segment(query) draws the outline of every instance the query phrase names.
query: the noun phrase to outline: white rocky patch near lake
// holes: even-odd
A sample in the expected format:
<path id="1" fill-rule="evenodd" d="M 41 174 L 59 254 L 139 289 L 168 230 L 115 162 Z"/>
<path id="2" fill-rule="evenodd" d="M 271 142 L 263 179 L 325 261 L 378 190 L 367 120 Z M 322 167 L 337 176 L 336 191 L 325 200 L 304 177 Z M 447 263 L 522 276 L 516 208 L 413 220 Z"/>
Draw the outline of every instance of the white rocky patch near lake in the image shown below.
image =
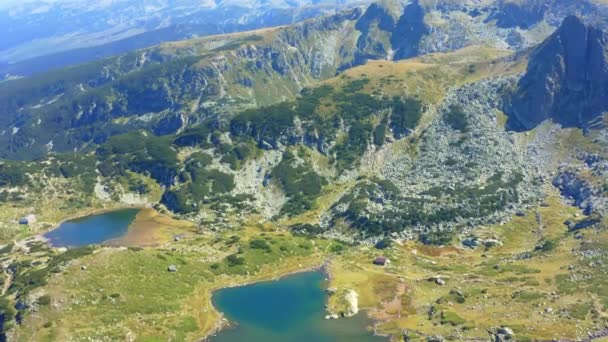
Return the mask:
<path id="1" fill-rule="evenodd" d="M 97 181 L 94 187 L 94 193 L 97 198 L 102 201 L 111 201 L 111 195 L 107 187 L 101 183 L 101 179 L 98 177 Z"/>
<path id="2" fill-rule="evenodd" d="M 119 196 L 119 201 L 124 204 L 131 205 L 145 205 L 149 203 L 148 197 L 133 193 L 121 193 Z"/>
<path id="3" fill-rule="evenodd" d="M 347 312 L 345 312 L 345 316 L 347 317 L 351 317 L 355 315 L 359 312 L 358 301 L 358 293 L 354 290 L 351 289 L 346 293 L 344 298 L 348 304 L 349 307 Z"/>
<path id="4" fill-rule="evenodd" d="M 283 205 L 287 202 L 287 199 L 282 191 L 278 187 L 271 183 L 265 184 L 266 177 L 272 170 L 282 159 L 282 152 L 277 150 L 271 150 L 264 153 L 261 157 L 248 161 L 243 168 L 234 174 L 235 189 L 232 192 L 240 194 L 249 194 L 255 197 L 255 201 L 254 206 L 259 210 L 263 216 L 268 218 L 278 214 Z"/>

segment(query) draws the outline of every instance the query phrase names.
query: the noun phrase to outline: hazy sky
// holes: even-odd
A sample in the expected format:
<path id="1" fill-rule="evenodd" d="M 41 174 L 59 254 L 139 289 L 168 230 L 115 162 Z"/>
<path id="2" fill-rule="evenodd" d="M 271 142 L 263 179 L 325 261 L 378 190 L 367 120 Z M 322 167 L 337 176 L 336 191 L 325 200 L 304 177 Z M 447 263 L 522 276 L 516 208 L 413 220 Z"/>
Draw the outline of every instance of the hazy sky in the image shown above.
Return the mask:
<path id="1" fill-rule="evenodd" d="M 49 3 L 65 1 L 71 1 L 69 2 L 78 1 L 87 1 L 85 0 L 0 0 L 0 4 L 16 4 L 23 3 L 32 2 L 36 1 Z"/>
<path id="2" fill-rule="evenodd" d="M 27 3 L 31 2 L 54 3 L 62 2 L 64 3 L 85 2 L 87 1 L 91 3 L 99 2 L 99 0 L 0 0 L 0 7 L 7 7 L 11 5 Z"/>
<path id="3" fill-rule="evenodd" d="M 0 5 L 17 4 L 21 3 L 25 3 L 34 1 L 36 0 L 0 0 Z M 42 1 L 49 2 L 55 2 L 60 0 L 44 0 Z"/>
<path id="4" fill-rule="evenodd" d="M 63 0 L 0 0 L 0 7 L 7 7 L 11 5 L 18 4 L 29 3 L 27 2 L 41 1 L 49 3 L 58 2 Z M 84 0 L 68 0 L 71 1 L 86 1 Z"/>

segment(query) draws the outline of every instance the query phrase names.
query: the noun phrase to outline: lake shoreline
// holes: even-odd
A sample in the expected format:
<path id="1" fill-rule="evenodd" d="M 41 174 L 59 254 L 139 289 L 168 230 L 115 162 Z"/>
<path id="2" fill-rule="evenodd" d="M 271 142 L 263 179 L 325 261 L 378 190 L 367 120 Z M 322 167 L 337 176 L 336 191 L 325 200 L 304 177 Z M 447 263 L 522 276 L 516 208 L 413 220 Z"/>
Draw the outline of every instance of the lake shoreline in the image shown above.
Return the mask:
<path id="1" fill-rule="evenodd" d="M 252 280 L 237 284 L 232 284 L 211 289 L 210 294 L 210 300 L 216 292 L 226 289 L 243 287 L 262 283 L 279 281 L 283 278 L 298 274 L 316 271 L 320 271 L 326 274 L 323 270 L 326 266 L 327 261 L 323 261 L 320 265 L 316 265 L 294 270 L 287 271 L 287 272 L 277 276 L 273 276 L 272 278 L 261 278 L 256 280 Z M 208 341 L 224 329 L 230 326 L 231 322 L 226 319 L 224 313 L 220 311 L 213 305 L 213 301 L 211 301 L 211 307 L 219 314 L 219 318 L 209 333 L 202 337 L 199 341 Z"/>
<path id="2" fill-rule="evenodd" d="M 76 214 L 71 215 L 66 217 L 67 218 L 62 219 L 57 223 L 51 225 L 51 227 L 41 232 L 39 232 L 35 235 L 42 235 L 59 227 L 59 226 L 67 221 L 80 219 L 88 217 L 88 216 L 104 214 L 110 212 L 118 210 L 127 209 L 140 209 L 147 208 L 147 206 L 116 206 L 118 207 L 98 208 L 85 210 Z"/>
<path id="3" fill-rule="evenodd" d="M 175 240 L 176 236 L 181 238 L 195 233 L 196 225 L 189 221 L 185 220 L 175 219 L 152 208 L 141 208 L 129 226 L 127 231 L 123 236 L 105 241 L 102 245 L 112 247 L 149 247 L 151 248 L 158 247 Z"/>
<path id="4" fill-rule="evenodd" d="M 212 298 L 216 292 L 224 289 L 242 287 L 253 285 L 261 283 L 279 281 L 287 277 L 298 274 L 317 271 L 321 272 L 327 281 L 331 281 L 335 276 L 332 272 L 330 265 L 332 261 L 331 256 L 317 261 L 313 264 L 306 265 L 304 260 L 296 267 L 289 267 L 282 272 L 274 273 L 274 269 L 270 269 L 259 276 L 255 276 L 251 279 L 245 279 L 241 282 L 230 279 L 223 279 L 224 284 L 219 284 L 210 290 L 209 300 L 211 309 L 217 314 L 217 318 L 214 323 L 210 324 L 209 330 L 203 333 L 202 337 L 198 338 L 199 341 L 209 341 L 214 337 L 224 330 L 234 326 L 234 323 L 229 321 L 225 316 L 225 314 L 217 309 L 213 303 Z M 82 211 L 77 214 L 67 216 L 60 221 L 49 228 L 32 236 L 35 239 L 46 243 L 51 248 L 59 250 L 67 247 L 54 246 L 51 242 L 45 235 L 50 232 L 58 228 L 63 224 L 69 221 L 84 219 L 92 216 L 105 214 L 117 211 L 130 209 L 145 210 L 151 210 L 160 215 L 164 215 L 152 208 L 151 205 L 128 205 L 126 206 L 115 206 L 103 208 L 96 208 Z M 96 245 L 103 249 L 107 248 L 112 249 L 126 247 L 117 242 L 123 238 L 115 238 Z M 375 319 L 373 323 L 374 330 L 370 331 L 375 336 L 383 336 L 376 333 L 375 324 Z M 362 310 L 367 319 L 372 319 L 365 310 Z M 136 219 L 136 217 L 129 225 L 128 230 L 130 230 Z M 326 307 L 323 312 L 318 313 L 321 315 L 329 312 Z M 329 303 L 327 295 L 324 303 Z M 158 247 L 158 245 L 153 246 L 145 246 L 152 248 Z M 325 292 L 326 288 L 322 290 Z"/>
<path id="5" fill-rule="evenodd" d="M 58 247 L 54 246 L 51 242 L 45 235 L 57 229 L 66 222 L 83 219 L 93 216 L 100 215 L 122 210 L 127 210 L 132 209 L 137 210 L 152 209 L 152 206 L 143 205 L 132 205 L 128 206 L 120 206 L 108 208 L 98 208 L 87 210 L 77 214 L 69 216 L 63 219 L 49 228 L 41 232 L 37 233 L 31 237 L 36 240 L 44 242 L 51 248 L 55 249 L 66 248 L 64 247 Z"/>
<path id="6" fill-rule="evenodd" d="M 267 278 L 262 275 L 259 279 L 244 281 L 246 282 L 235 284 L 230 284 L 211 289 L 210 293 L 211 307 L 217 313 L 219 317 L 209 332 L 197 340 L 208 342 L 224 330 L 233 327 L 238 326 L 238 323 L 229 321 L 225 316 L 224 312 L 220 311 L 214 304 L 212 299 L 215 293 L 222 290 L 250 286 L 264 283 L 280 281 L 288 277 L 310 272 L 320 272 L 325 279 L 327 285 L 334 276 L 331 272 L 330 265 L 332 258 L 327 258 L 319 264 L 301 268 L 289 270 L 283 273 Z M 370 333 L 378 337 L 386 337 L 386 335 L 378 334 L 376 328 L 377 321 L 370 316 L 364 308 L 359 313 L 372 323 Z M 325 294 L 325 304 L 328 303 L 329 297 L 326 292 L 327 287 L 322 289 Z M 326 305 L 325 307 L 325 313 L 328 313 Z M 323 311 L 318 314 L 322 315 Z"/>

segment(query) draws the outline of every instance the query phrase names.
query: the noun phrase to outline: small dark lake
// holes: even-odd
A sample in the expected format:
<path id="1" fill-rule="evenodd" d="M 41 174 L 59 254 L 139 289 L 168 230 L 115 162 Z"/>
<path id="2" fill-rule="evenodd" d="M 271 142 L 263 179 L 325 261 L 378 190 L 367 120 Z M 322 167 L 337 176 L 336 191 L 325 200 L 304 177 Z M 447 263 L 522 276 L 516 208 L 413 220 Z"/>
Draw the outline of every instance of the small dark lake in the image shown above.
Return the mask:
<path id="1" fill-rule="evenodd" d="M 122 209 L 114 211 L 92 215 L 76 219 L 63 222 L 60 226 L 44 235 L 53 247 L 77 247 L 95 244 L 101 244 L 107 241 L 121 237 L 127 233 L 129 226 L 133 221 L 140 210 L 138 209 Z"/>
<path id="2" fill-rule="evenodd" d="M 242 287 L 223 289 L 213 294 L 213 302 L 216 308 L 225 314 L 226 318 L 232 322 L 236 322 L 236 326 L 223 330 L 209 340 L 213 342 L 239 342 L 243 341 L 254 342 L 309 342 L 340 341 L 375 342 L 386 341 L 386 339 L 375 336 L 365 328 L 371 324 L 362 312 L 354 317 L 335 320 L 324 320 L 326 313 L 324 306 L 327 298 L 324 288 L 325 282 L 323 273 L 319 271 L 313 271 L 289 276 L 276 281 L 258 283 Z"/>

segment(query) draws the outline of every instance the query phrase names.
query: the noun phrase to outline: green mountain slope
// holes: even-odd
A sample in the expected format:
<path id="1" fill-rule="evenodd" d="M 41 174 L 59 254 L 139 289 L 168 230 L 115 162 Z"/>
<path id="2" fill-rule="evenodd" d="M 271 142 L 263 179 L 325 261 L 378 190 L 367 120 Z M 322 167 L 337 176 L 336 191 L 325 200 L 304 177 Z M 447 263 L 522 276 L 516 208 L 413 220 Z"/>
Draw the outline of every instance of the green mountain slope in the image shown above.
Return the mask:
<path id="1" fill-rule="evenodd" d="M 0 157 L 27 159 L 43 156 L 50 151 L 69 151 L 89 149 L 107 140 L 109 136 L 138 129 L 146 129 L 158 134 L 174 133 L 209 116 L 228 117 L 241 108 L 275 103 L 295 97 L 302 88 L 335 75 L 346 68 L 364 63 L 366 59 L 400 59 L 437 51 L 449 51 L 471 45 L 487 44 L 496 47 L 524 48 L 551 34 L 551 19 L 582 10 L 593 13 L 592 9 L 567 4 L 551 6 L 540 22 L 523 31 L 516 26 L 504 27 L 494 26 L 493 11 L 474 12 L 482 7 L 466 4 L 454 7 L 447 1 L 441 6 L 414 2 L 405 6 L 402 2 L 372 4 L 368 9 L 356 9 L 282 28 L 171 43 L 92 63 L 0 84 L 0 142 L 3 147 Z"/>
<path id="2" fill-rule="evenodd" d="M 136 131 L 111 137 L 88 156 L 96 164 L 95 171 L 80 165 L 81 161 L 58 155 L 44 164 L 24 162 L 8 162 L 3 166 L 6 186 L 36 186 L 39 173 L 66 179 L 85 177 L 78 172 L 63 174 L 61 169 L 92 170 L 85 193 L 95 195 L 86 201 L 89 205 L 104 196 L 94 192 L 96 187 L 116 189 L 116 197 L 135 186 L 141 177 L 147 177 L 165 189 L 159 201 L 168 209 L 196 220 L 203 212 L 213 222 L 225 211 L 257 212 L 266 218 L 282 218 L 288 224 L 301 221 L 314 210 L 324 215 L 313 222 L 329 232 L 341 218 L 362 234 L 382 235 L 390 232 L 400 233 L 407 227 L 408 234 L 429 226 L 457 226 L 462 218 L 486 220 L 496 214 L 507 215 L 531 196 L 530 192 L 518 193 L 535 177 L 523 159 L 518 164 L 511 160 L 521 149 L 510 141 L 500 125 L 493 123 L 497 114 L 479 120 L 482 110 L 496 108 L 499 91 L 494 91 L 495 97 L 473 114 L 463 111 L 471 105 L 463 100 L 461 92 L 478 91 L 484 97 L 486 88 L 499 86 L 482 84 L 481 90 L 448 91 L 450 87 L 489 77 L 497 73 L 511 73 L 520 69 L 520 61 L 510 62 L 500 58 L 506 52 L 481 48 L 472 48 L 447 55 L 434 55 L 418 60 L 399 62 L 374 62 L 351 70 L 318 86 L 305 89 L 296 99 L 278 104 L 243 110 L 227 120 L 209 118 L 176 134 L 157 136 L 147 131 Z M 376 192 L 388 201 L 382 212 L 370 215 L 369 193 L 358 200 L 361 189 Z M 408 176 L 434 167 L 438 176 L 421 178 Z M 32 177 L 13 178 L 27 170 L 27 165 L 32 165 Z M 327 195 L 344 197 L 335 203 L 325 203 Z M 438 188 L 456 185 L 452 192 L 441 194 Z M 404 207 L 417 213 L 411 217 L 403 216 Z M 398 220 L 391 218 L 393 209 L 402 211 Z M 494 140 L 494 147 L 484 147 L 485 139 Z M 417 206 L 423 200 L 428 203 L 425 211 Z M 468 155 L 472 149 L 479 151 L 472 160 Z M 464 201 L 463 194 L 473 199 L 471 203 Z M 333 192 L 334 187 L 346 187 L 340 192 Z M 436 141 L 451 139 L 444 146 Z M 485 62 L 483 58 L 498 58 L 492 62 Z M 500 158 L 493 157 L 500 150 Z"/>

